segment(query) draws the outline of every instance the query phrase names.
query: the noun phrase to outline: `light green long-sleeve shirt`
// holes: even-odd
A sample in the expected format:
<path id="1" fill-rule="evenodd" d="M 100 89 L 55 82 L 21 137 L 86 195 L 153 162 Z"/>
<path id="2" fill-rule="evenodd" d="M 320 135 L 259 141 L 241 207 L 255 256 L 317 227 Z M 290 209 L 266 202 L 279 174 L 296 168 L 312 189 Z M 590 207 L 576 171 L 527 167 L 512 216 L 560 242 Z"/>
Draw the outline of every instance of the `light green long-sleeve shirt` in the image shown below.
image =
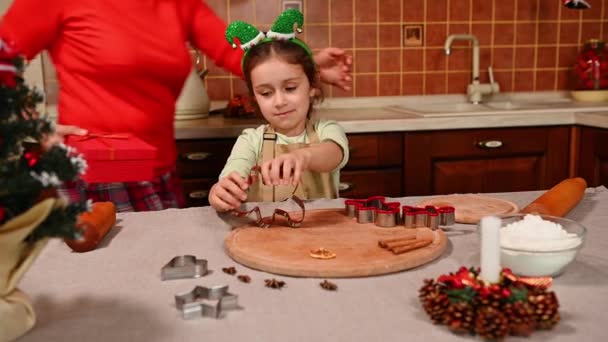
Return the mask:
<path id="1" fill-rule="evenodd" d="M 232 172 L 236 172 L 243 177 L 247 177 L 251 169 L 257 162 L 259 157 L 262 152 L 263 136 L 264 131 L 267 125 L 261 125 L 256 128 L 245 129 L 238 138 L 219 177 L 220 179 L 226 176 Z M 315 131 L 317 134 L 320 142 L 327 141 L 332 141 L 339 145 L 343 152 L 343 158 L 339 165 L 331 172 L 331 177 L 332 183 L 337 191 L 339 182 L 339 171 L 347 164 L 349 157 L 348 141 L 343 128 L 335 120 L 318 120 L 315 125 Z M 298 136 L 290 137 L 277 133 L 277 144 L 309 143 L 309 139 L 305 131 Z"/>

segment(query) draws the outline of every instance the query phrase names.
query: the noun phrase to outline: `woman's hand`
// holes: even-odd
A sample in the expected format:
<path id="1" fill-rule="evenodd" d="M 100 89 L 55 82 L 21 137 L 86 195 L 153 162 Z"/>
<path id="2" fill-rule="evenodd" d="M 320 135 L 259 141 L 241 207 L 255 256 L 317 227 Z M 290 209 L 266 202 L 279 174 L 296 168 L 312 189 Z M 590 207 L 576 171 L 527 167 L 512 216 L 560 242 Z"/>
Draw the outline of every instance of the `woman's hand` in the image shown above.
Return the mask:
<path id="1" fill-rule="evenodd" d="M 247 180 L 242 178 L 237 172 L 232 172 L 212 186 L 208 197 L 210 205 L 216 210 L 222 212 L 236 209 L 247 199 L 247 195 L 246 191 L 249 187 Z"/>
<path id="2" fill-rule="evenodd" d="M 322 50 L 314 56 L 315 63 L 319 66 L 320 76 L 322 81 L 335 86 L 343 90 L 348 91 L 351 89 L 352 81 L 351 71 L 352 63 L 352 56 L 346 54 L 344 50 L 334 47 L 330 47 Z"/>
<path id="3" fill-rule="evenodd" d="M 43 149 L 47 150 L 56 144 L 63 143 L 66 135 L 72 135 L 83 136 L 89 133 L 88 131 L 79 127 L 70 125 L 56 125 L 55 130 L 53 133 L 45 137 L 42 143 Z"/>
<path id="4" fill-rule="evenodd" d="M 284 154 L 272 160 L 266 162 L 261 165 L 260 168 L 263 183 L 266 185 L 295 185 L 299 184 L 303 171 L 308 169 L 310 159 L 310 155 L 306 149 L 300 149 L 287 154 Z"/>

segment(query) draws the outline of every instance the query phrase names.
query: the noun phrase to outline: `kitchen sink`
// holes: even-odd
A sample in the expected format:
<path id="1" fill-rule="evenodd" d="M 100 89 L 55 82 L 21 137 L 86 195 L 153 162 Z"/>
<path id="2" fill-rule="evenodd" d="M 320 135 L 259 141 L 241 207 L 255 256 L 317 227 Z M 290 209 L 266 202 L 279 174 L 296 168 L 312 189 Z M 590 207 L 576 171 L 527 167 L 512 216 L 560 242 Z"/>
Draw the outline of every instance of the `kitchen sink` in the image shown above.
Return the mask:
<path id="1" fill-rule="evenodd" d="M 475 104 L 463 101 L 429 102 L 420 101 L 401 104 L 386 107 L 387 109 L 417 115 L 423 117 L 467 116 L 476 116 L 496 114 L 501 115 L 541 113 L 572 112 L 583 112 L 608 111 L 608 103 L 589 103 L 577 102 L 567 97 L 541 98 L 510 98 L 506 97 L 493 99 L 479 104 Z"/>

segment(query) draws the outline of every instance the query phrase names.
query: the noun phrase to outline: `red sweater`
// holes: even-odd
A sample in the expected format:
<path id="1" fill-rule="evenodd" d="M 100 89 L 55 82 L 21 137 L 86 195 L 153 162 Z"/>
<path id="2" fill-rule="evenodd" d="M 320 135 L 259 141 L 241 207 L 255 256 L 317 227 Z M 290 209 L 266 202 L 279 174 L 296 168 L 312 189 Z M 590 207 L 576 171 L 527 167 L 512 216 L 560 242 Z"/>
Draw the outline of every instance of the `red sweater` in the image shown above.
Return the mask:
<path id="1" fill-rule="evenodd" d="M 226 69 L 240 76 L 242 51 L 231 47 L 224 38 L 226 24 L 201 0 L 15 0 L 0 22 L 0 37 L 11 42 L 30 59 L 43 50 L 48 50 L 56 69 L 60 88 L 58 103 L 59 123 L 79 126 L 95 133 L 132 133 L 158 148 L 158 154 L 155 173 L 159 175 L 168 171 L 175 165 L 174 120 L 175 103 L 191 67 L 191 60 L 185 43 L 189 42 Z"/>

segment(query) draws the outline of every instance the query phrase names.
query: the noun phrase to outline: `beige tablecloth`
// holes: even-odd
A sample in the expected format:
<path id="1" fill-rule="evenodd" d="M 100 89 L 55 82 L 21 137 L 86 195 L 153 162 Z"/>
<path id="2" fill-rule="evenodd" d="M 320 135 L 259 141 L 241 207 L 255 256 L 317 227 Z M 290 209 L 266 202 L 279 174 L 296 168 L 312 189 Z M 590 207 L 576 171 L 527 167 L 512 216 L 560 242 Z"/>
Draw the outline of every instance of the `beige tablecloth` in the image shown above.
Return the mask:
<path id="1" fill-rule="evenodd" d="M 232 261 L 223 251 L 223 239 L 231 228 L 210 207 L 142 213 L 119 214 L 119 223 L 100 249 L 84 254 L 73 253 L 60 240 L 50 243 L 19 286 L 32 297 L 39 320 L 35 328 L 20 340 L 25 341 L 347 341 L 425 341 L 462 340 L 444 327 L 433 325 L 421 309 L 417 297 L 417 291 L 424 279 L 457 270 L 461 265 L 479 266 L 479 241 L 473 225 L 457 225 L 446 231 L 451 243 L 443 256 L 431 263 L 412 270 L 379 277 L 333 280 L 340 287 L 336 293 L 319 288 L 319 279 L 276 277 L 287 281 L 287 286 L 281 290 L 272 290 L 264 287 L 263 280 L 274 276 L 243 267 Z M 553 280 L 561 305 L 562 321 L 553 331 L 535 332 L 529 340 L 572 341 L 604 341 L 608 336 L 605 311 L 608 305 L 608 190 L 602 187 L 587 190 L 586 197 L 568 217 L 580 222 L 588 228 L 588 239 L 577 259 L 563 275 Z M 189 321 L 183 320 L 174 306 L 174 294 L 190 290 L 196 285 L 212 285 L 229 284 L 231 292 L 237 294 L 241 310 L 227 312 L 222 319 L 203 318 Z M 160 270 L 173 256 L 191 254 L 208 260 L 212 274 L 199 279 L 160 281 Z M 494 194 L 523 206 L 538 196 L 539 192 Z M 247 274 L 253 279 L 250 284 L 241 283 L 237 279 L 222 272 L 221 267 L 236 266 L 238 272 Z M 342 200 L 320 200 L 308 204 L 308 209 L 342 207 Z M 403 204 L 415 204 L 420 198 L 401 198 Z"/>

